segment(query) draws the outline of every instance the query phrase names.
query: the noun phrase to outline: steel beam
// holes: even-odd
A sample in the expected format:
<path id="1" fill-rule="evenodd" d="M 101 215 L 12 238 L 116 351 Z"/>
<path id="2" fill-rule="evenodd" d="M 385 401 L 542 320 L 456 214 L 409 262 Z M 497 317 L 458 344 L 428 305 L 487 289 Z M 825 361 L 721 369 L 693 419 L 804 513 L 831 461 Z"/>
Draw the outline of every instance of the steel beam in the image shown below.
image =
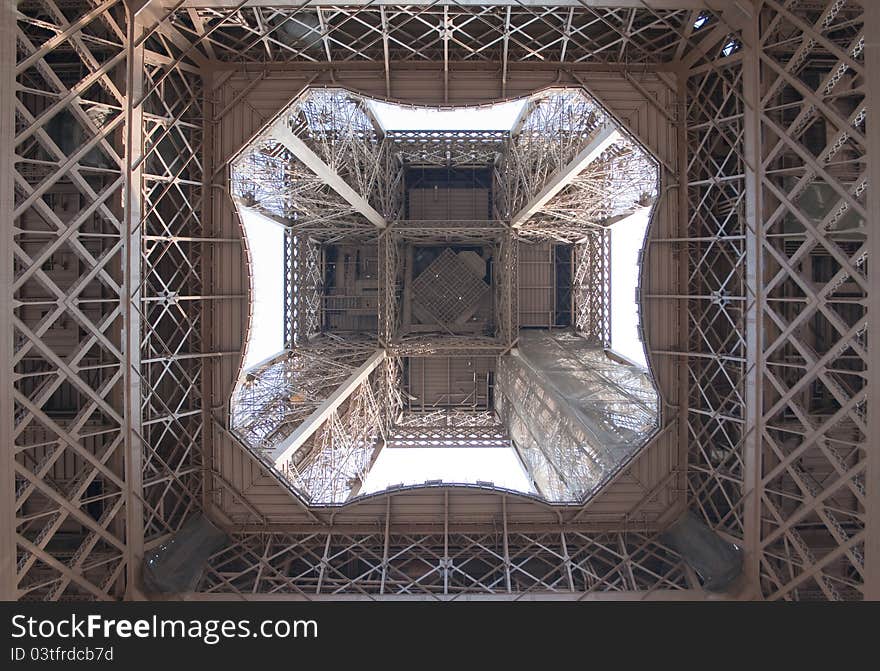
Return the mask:
<path id="1" fill-rule="evenodd" d="M 286 122 L 282 119 L 265 135 L 279 141 L 324 182 L 339 194 L 342 198 L 379 229 L 385 228 L 388 222 L 359 194 L 318 156 L 305 142 L 284 126 Z"/>
<path id="2" fill-rule="evenodd" d="M 743 61 L 743 96 L 747 106 L 744 133 L 744 144 L 746 203 L 745 213 L 747 302 L 745 326 L 746 330 L 746 373 L 744 394 L 746 423 L 743 450 L 744 473 L 743 484 L 746 499 L 744 509 L 745 570 L 750 589 L 754 590 L 753 597 L 759 594 L 761 472 L 763 383 L 763 332 L 761 320 L 763 313 L 763 280 L 761 251 L 763 230 L 761 187 L 762 176 L 760 121 L 760 67 L 757 11 L 745 23 L 744 35 L 746 52 Z"/>
<path id="3" fill-rule="evenodd" d="M 369 359 L 356 370 L 307 418 L 284 441 L 274 448 L 270 457 L 277 468 L 281 468 L 296 452 L 352 394 L 369 376 L 386 357 L 385 349 L 376 351 Z"/>
<path id="4" fill-rule="evenodd" d="M 865 580 L 864 599 L 869 600 L 880 600 L 880 439 L 880 404 L 880 326 L 875 318 L 880 314 L 880 183 L 880 125 L 876 121 L 880 103 L 880 4 L 873 2 L 864 2 L 866 36 L 865 57 L 867 104 L 875 121 L 867 126 L 868 170 L 868 180 L 872 187 L 869 191 L 867 205 L 870 218 L 865 223 L 869 241 L 870 274 L 869 279 L 868 314 L 875 315 L 868 332 L 868 398 L 873 400 L 873 408 L 868 417 L 867 468 L 865 481 L 866 495 L 865 515 L 867 533 L 865 543 Z"/>
<path id="5" fill-rule="evenodd" d="M 624 8 L 643 9 L 647 6 L 654 10 L 675 9 L 703 9 L 708 8 L 707 0 L 631 0 L 558 0 L 552 6 L 582 8 Z M 417 0 L 413 2 L 406 2 L 407 6 L 416 7 L 448 6 L 463 7 L 504 6 L 512 5 L 522 7 L 544 8 L 548 4 L 543 0 L 522 0 L 515 2 L 508 0 L 491 0 L 487 2 L 477 2 L 473 0 Z M 238 0 L 183 0 L 159 0 L 162 6 L 168 8 L 207 8 L 218 9 L 239 7 L 242 3 Z M 400 6 L 399 0 L 348 0 L 340 3 L 334 3 L 333 7 Z M 262 7 L 278 8 L 279 4 L 278 0 L 250 0 L 247 8 Z M 310 0 L 294 6 L 298 7 L 326 7 L 326 3 L 319 0 Z"/>
<path id="6" fill-rule="evenodd" d="M 15 135 L 16 63 L 16 1 L 4 0 L 0 6 L 0 163 L 4 168 L 0 173 L 0 243 L 3 251 L 0 260 L 0 371 L 0 479 L 2 495 L 0 499 L 0 599 L 8 601 L 17 599 L 17 555 L 15 527 L 15 515 L 16 505 L 13 438 L 14 428 L 13 378 L 14 369 L 13 290 L 14 268 L 14 189 L 13 170 L 15 158 L 14 139 Z"/>
<path id="7" fill-rule="evenodd" d="M 555 173 L 538 193 L 518 212 L 511 218 L 511 227 L 520 228 L 526 221 L 543 207 L 556 195 L 561 191 L 581 172 L 592 163 L 609 147 L 621 137 L 615 124 L 607 124 L 599 129 L 596 134 L 574 159 Z"/>
<path id="8" fill-rule="evenodd" d="M 128 175 L 126 180 L 124 221 L 125 243 L 122 302 L 124 325 L 123 345 L 124 363 L 125 443 L 127 571 L 126 589 L 128 598 L 139 598 L 140 570 L 143 558 L 144 521 L 143 504 L 143 465 L 144 455 L 142 437 L 141 321 L 142 277 L 142 227 L 143 207 L 141 186 L 143 178 L 144 124 L 144 105 L 135 103 L 142 100 L 144 89 L 144 50 L 141 44 L 145 30 L 142 19 L 131 13 L 128 28 L 128 81 L 126 119 L 126 168 Z"/>

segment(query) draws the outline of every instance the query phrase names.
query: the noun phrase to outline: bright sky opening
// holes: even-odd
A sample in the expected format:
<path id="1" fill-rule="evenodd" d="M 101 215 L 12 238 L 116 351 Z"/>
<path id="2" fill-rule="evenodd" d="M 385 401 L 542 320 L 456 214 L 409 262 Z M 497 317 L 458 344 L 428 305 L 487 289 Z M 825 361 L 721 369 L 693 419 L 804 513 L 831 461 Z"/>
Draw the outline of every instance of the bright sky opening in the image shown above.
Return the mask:
<path id="1" fill-rule="evenodd" d="M 428 448 L 389 448 L 385 447 L 380 453 L 374 465 L 367 475 L 360 493 L 365 494 L 380 491 L 395 485 L 418 485 L 430 481 L 440 480 L 445 484 L 475 484 L 480 481 L 491 482 L 497 487 L 526 492 L 534 491 L 519 461 L 512 448 L 477 448 L 473 447 L 457 448 L 446 447 Z"/>
<path id="2" fill-rule="evenodd" d="M 284 264 L 284 228 L 266 217 L 242 209 L 241 214 L 251 255 L 252 307 L 251 330 L 244 362 L 245 370 L 284 349 L 284 284 L 283 280 Z"/>
<path id="3" fill-rule="evenodd" d="M 611 226 L 611 349 L 642 367 L 647 367 L 644 347 L 638 335 L 639 311 L 636 295 L 639 275 L 638 256 L 643 244 L 650 215 L 650 208 L 642 208 Z"/>
<path id="4" fill-rule="evenodd" d="M 453 109 L 417 108 L 375 101 L 368 103 L 382 126 L 388 130 L 510 130 L 526 102 L 521 100 L 503 103 L 486 107 L 465 107 Z"/>

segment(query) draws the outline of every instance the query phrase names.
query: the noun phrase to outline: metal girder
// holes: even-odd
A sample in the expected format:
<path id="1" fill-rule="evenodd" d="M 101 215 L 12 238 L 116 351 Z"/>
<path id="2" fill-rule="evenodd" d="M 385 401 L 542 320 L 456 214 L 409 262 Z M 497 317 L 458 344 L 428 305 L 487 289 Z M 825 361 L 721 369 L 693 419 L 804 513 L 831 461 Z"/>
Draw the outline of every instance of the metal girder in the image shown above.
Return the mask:
<path id="1" fill-rule="evenodd" d="M 869 418 L 869 435 L 874 437 L 874 446 L 868 450 L 865 480 L 867 486 L 865 511 L 867 535 L 865 551 L 865 589 L 864 596 L 866 600 L 880 600 L 880 452 L 876 444 L 876 436 L 880 435 L 880 414 L 875 406 Z M 869 229 L 871 268 L 869 280 L 872 292 L 868 309 L 869 314 L 880 314 L 880 232 L 878 217 L 880 210 L 880 188 L 876 185 L 880 174 L 880 127 L 874 122 L 867 130 L 867 148 L 869 159 L 869 179 L 873 180 L 874 185 L 869 194 L 867 209 L 874 216 L 867 223 Z M 865 32 L 867 37 L 865 51 L 865 67 L 870 76 L 866 79 L 868 108 L 877 111 L 880 107 L 880 14 L 880 7 L 875 3 L 865 3 Z M 875 324 L 870 330 L 868 370 L 870 374 L 868 398 L 880 399 L 880 328 Z"/>
<path id="2" fill-rule="evenodd" d="M 710 0 L 652 0 L 648 3 L 643 0 L 562 0 L 554 3 L 555 6 L 566 7 L 609 8 L 623 8 L 644 9 L 647 3 L 653 9 L 699 9 L 708 8 Z M 515 2 L 508 0 L 492 0 L 478 3 L 473 0 L 441 0 L 434 2 L 427 0 L 406 3 L 412 7 L 443 5 L 462 7 L 479 6 L 503 6 L 513 5 L 538 8 L 547 6 L 543 0 L 522 0 Z M 182 7 L 232 8 L 242 4 L 234 0 L 184 0 Z M 400 4 L 392 0 L 350 0 L 332 5 L 342 7 L 383 6 L 396 6 Z M 249 0 L 248 7 L 278 7 L 277 0 Z M 161 0 L 162 6 L 169 8 L 182 6 L 179 0 Z M 322 7 L 326 4 L 317 0 L 309 0 L 304 6 Z"/>
<path id="3" fill-rule="evenodd" d="M 15 203 L 13 172 L 11 168 L 15 160 L 15 118 L 14 111 L 16 52 L 16 13 L 14 4 L 7 2 L 0 5 L 0 161 L 5 168 L 0 174 L 0 241 L 3 251 L 0 261 L 0 326 L 0 360 L 0 441 L 4 447 L 0 453 L 0 477 L 3 483 L 0 504 L 0 598 L 11 601 L 18 597 L 16 526 L 13 512 L 16 508 L 15 479 L 15 459 L 12 447 L 14 431 L 13 377 L 14 373 L 13 361 L 15 338 L 9 317 L 12 313 L 14 295 L 12 290 L 14 275 L 14 222 L 8 220 L 7 214 L 13 211 Z"/>
<path id="4" fill-rule="evenodd" d="M 387 225 L 385 219 L 359 194 L 320 158 L 307 144 L 288 129 L 281 123 L 272 128 L 267 136 L 279 141 L 320 178 L 322 182 L 328 185 L 378 229 L 384 229 Z"/>
<path id="5" fill-rule="evenodd" d="M 531 198 L 526 205 L 511 218 L 510 225 L 514 228 L 518 228 L 543 207 L 555 196 L 567 186 L 580 173 L 601 156 L 603 152 L 621 137 L 616 125 L 609 124 L 600 128 L 587 145 L 566 165 L 554 173 L 540 191 Z"/>
<path id="6" fill-rule="evenodd" d="M 278 52 L 300 61 L 334 63 L 355 60 L 376 63 L 385 78 L 385 96 L 390 96 L 393 74 L 413 60 L 434 61 L 441 66 L 444 85 L 437 90 L 448 100 L 451 69 L 468 60 L 497 63 L 503 97 L 515 66 L 526 62 L 530 68 L 561 63 L 625 62 L 670 63 L 689 39 L 689 33 L 682 34 L 696 9 L 649 4 L 598 10 L 582 3 L 535 6 L 531 3 L 484 4 L 480 3 L 433 3 L 426 5 L 397 5 L 382 3 L 331 6 L 302 4 L 294 7 L 263 6 L 259 3 L 233 7 L 234 19 L 227 20 L 230 9 L 193 4 L 176 9 L 176 28 L 205 49 L 209 47 L 221 62 L 272 62 Z M 284 26 L 294 29 L 300 36 L 291 41 Z"/>
<path id="7" fill-rule="evenodd" d="M 660 63 L 671 69 L 684 57 L 679 111 L 683 170 L 667 185 L 681 193 L 683 229 L 672 243 L 681 255 L 685 284 L 672 300 L 683 317 L 685 346 L 674 352 L 688 385 L 683 432 L 690 451 L 686 479 L 690 504 L 713 528 L 745 545 L 766 598 L 877 598 L 878 460 L 871 439 L 877 419 L 867 400 L 877 398 L 877 335 L 867 328 L 866 309 L 876 308 L 877 237 L 877 194 L 868 187 L 878 154 L 877 130 L 864 125 L 869 106 L 876 107 L 878 10 L 870 3 L 802 3 L 756 2 L 756 41 L 731 22 L 694 29 L 696 2 L 635 2 L 637 14 L 572 3 L 560 11 L 524 3 L 509 6 L 506 67 L 535 62 Z M 138 552 L 127 539 L 138 527 L 132 496 L 143 506 L 143 542 L 150 547 L 174 531 L 201 504 L 204 404 L 221 405 L 226 399 L 205 399 L 204 366 L 211 353 L 203 310 L 180 297 L 212 297 L 203 280 L 203 171 L 201 49 L 233 64 L 270 57 L 274 48 L 303 67 L 309 52 L 273 41 L 251 14 L 258 3 L 212 14 L 196 0 L 174 14 L 176 35 L 153 41 L 141 67 L 120 13 L 64 7 L 63 21 L 50 5 L 37 18 L 25 4 L 2 25 L 14 28 L 4 47 L 0 148 L 9 166 L 1 189 L 6 240 L 2 396 L 5 492 L 0 547 L 16 565 L 4 564 L 4 595 L 33 598 L 118 598 L 128 589 Z M 228 552 L 217 558 L 203 587 L 205 595 L 284 593 L 285 597 L 316 598 L 330 591 L 361 598 L 389 595 L 431 599 L 460 594 L 518 598 L 539 594 L 584 600 L 609 593 L 626 598 L 694 594 L 679 561 L 645 532 L 581 533 L 562 528 L 525 531 L 514 521 L 508 499 L 491 530 L 461 530 L 446 515 L 435 537 L 396 524 L 389 496 L 381 531 L 313 529 L 291 533 L 241 530 Z M 421 14 L 426 36 L 437 33 L 439 11 L 382 4 L 384 16 L 368 7 L 325 11 L 316 64 L 376 61 L 397 96 L 407 92 L 394 78 L 402 60 L 437 58 L 430 41 L 400 39 Z M 501 63 L 500 51 L 454 21 L 448 45 L 449 85 L 463 61 Z M 496 28 L 507 22 L 505 9 L 455 2 L 446 13 Z M 61 148 L 47 125 L 62 111 L 86 131 L 78 149 Z M 82 528 L 74 557 L 58 556 L 51 542 L 62 525 Z M 142 68 L 146 99 L 129 103 L 116 96 L 132 68 Z M 119 211 L 125 186 L 141 195 L 141 217 Z M 240 49 L 232 37 L 237 21 L 254 32 L 255 50 Z M 598 37 L 578 24 L 581 7 L 609 29 Z M 47 48 L 31 28 L 49 16 L 55 38 Z M 363 31 L 346 40 L 344 27 L 358 8 Z M 125 138 L 143 139 L 144 162 L 127 153 Z M 142 492 L 129 476 L 141 441 Z M 75 54 L 76 75 L 45 55 Z M 719 50 L 728 35 L 742 40 L 741 50 L 724 57 Z M 120 110 L 142 125 L 139 129 L 111 118 Z M 110 161 L 98 167 L 88 156 L 94 147 Z M 16 41 L 21 52 L 20 73 L 11 75 Z M 525 42 L 528 25 L 541 26 L 542 36 Z M 75 203 L 62 217 L 52 201 Z M 60 333 L 76 333 L 78 343 L 63 345 Z M 142 302 L 136 297 L 137 259 L 139 255 Z M 56 400 L 65 394 L 77 401 L 65 410 Z M 326 439 L 348 435 L 343 421 Z M 817 193 L 828 211 L 810 209 Z M 122 336 L 140 321 L 143 334 Z M 72 464 L 79 475 L 71 480 L 62 472 Z M 140 422 L 142 435 L 123 435 Z"/>
<path id="8" fill-rule="evenodd" d="M 410 529 L 395 524 L 392 496 L 374 532 L 323 527 L 299 532 L 239 533 L 229 547 L 214 557 L 200 592 L 188 598 L 207 599 L 213 594 L 272 593 L 309 600 L 329 598 L 393 598 L 441 601 L 450 598 L 545 598 L 581 601 L 609 594 L 630 599 L 647 599 L 651 593 L 664 600 L 705 594 L 690 589 L 685 566 L 678 556 L 641 531 L 590 533 L 561 528 L 531 529 L 510 522 L 510 506 L 501 499 L 497 529 L 471 529 L 447 522 L 430 529 Z"/>
<path id="9" fill-rule="evenodd" d="M 326 399 L 282 442 L 274 448 L 271 454 L 271 461 L 279 468 L 283 467 L 290 459 L 326 421 L 370 375 L 384 359 L 386 354 L 384 349 L 379 349 L 371 356 L 356 370 Z"/>
<path id="10" fill-rule="evenodd" d="M 167 38 L 180 50 L 194 61 L 199 67 L 206 67 L 209 63 L 208 58 L 197 49 L 192 42 L 183 35 L 168 20 L 170 15 L 166 12 L 171 7 L 163 7 L 161 2 L 154 0 L 145 0 L 133 12 L 143 24 L 147 34 L 158 32 L 162 34 Z M 177 4 L 173 7 L 178 10 L 181 6 Z M 131 4 L 140 4 L 136 2 Z"/>

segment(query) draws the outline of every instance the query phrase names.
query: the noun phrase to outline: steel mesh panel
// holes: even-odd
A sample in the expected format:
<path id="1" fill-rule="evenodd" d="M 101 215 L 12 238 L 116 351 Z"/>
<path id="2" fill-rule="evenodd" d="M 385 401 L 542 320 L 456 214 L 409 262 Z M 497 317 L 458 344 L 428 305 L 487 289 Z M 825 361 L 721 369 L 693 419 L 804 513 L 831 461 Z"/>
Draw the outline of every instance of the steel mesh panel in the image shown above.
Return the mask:
<path id="1" fill-rule="evenodd" d="M 480 301 L 489 289 L 488 285 L 453 251 L 447 247 L 413 282 L 413 299 L 442 324 L 452 324 Z"/>

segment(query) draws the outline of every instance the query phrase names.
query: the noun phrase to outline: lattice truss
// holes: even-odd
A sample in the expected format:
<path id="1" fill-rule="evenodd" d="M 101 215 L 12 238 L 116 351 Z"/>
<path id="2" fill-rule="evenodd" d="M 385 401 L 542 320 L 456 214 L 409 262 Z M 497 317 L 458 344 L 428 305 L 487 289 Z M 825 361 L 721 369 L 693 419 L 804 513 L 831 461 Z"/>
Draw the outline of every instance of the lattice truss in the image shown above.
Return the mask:
<path id="1" fill-rule="evenodd" d="M 453 324 L 462 313 L 474 307 L 489 290 L 488 286 L 461 257 L 447 247 L 412 283 L 413 300 L 421 306 L 442 325 Z"/>
<path id="2" fill-rule="evenodd" d="M 711 526 L 723 529 L 736 538 L 743 538 L 744 415 L 746 410 L 745 381 L 747 349 L 745 325 L 745 243 L 746 186 L 744 162 L 744 110 L 741 53 L 722 58 L 723 36 L 717 35 L 708 48 L 694 56 L 700 65 L 713 64 L 704 70 L 694 66 L 695 73 L 687 79 L 687 140 L 693 156 L 688 169 L 688 237 L 682 245 L 688 262 L 690 299 L 686 302 L 687 314 L 688 350 L 695 354 L 687 362 L 689 381 L 687 426 L 690 446 L 688 480 L 691 502 Z"/>
<path id="3" fill-rule="evenodd" d="M 520 337 L 518 354 L 500 359 L 496 373 L 494 401 L 496 410 L 509 430 L 517 450 L 541 495 L 551 501 L 583 500 L 622 468 L 657 429 L 659 412 L 657 393 L 649 376 L 641 369 L 621 365 L 609 359 L 601 345 L 588 343 L 572 333 L 523 332 Z M 565 396 L 556 389 L 570 390 Z"/>
<path id="4" fill-rule="evenodd" d="M 504 69 L 512 62 L 629 62 L 652 63 L 672 61 L 687 39 L 686 29 L 699 13 L 686 10 L 651 10 L 647 8 L 598 9 L 582 6 L 532 7 L 522 5 L 502 6 L 408 6 L 314 7 L 302 6 L 285 8 L 237 7 L 232 10 L 215 9 L 179 10 L 172 20 L 181 33 L 193 40 L 199 40 L 221 60 L 240 62 L 276 62 L 343 63 L 353 61 L 385 63 L 386 81 L 394 63 L 412 62 L 447 62 L 500 63 Z"/>
<path id="5" fill-rule="evenodd" d="M 331 89 L 314 89 L 299 97 L 285 112 L 287 127 L 313 151 L 329 169 L 375 206 L 384 219 L 397 219 L 400 203 L 394 196 L 399 194 L 400 170 L 390 153 L 390 146 L 365 99 L 342 90 Z"/>
<path id="6" fill-rule="evenodd" d="M 10 27 L 9 56 L 15 65 L 3 87 L 15 92 L 14 162 L 9 163 L 15 190 L 10 239 L 15 259 L 13 293 L 17 306 L 13 315 L 14 357 L 10 363 L 14 409 L 2 423 L 15 453 L 15 519 L 18 559 L 11 596 L 23 598 L 112 598 L 136 592 L 135 576 L 144 547 L 173 533 L 195 508 L 201 492 L 202 384 L 200 353 L 205 279 L 202 252 L 202 118 L 201 75 L 186 54 L 171 41 L 138 34 L 122 2 L 75 6 L 42 1 L 22 3 L 16 16 L 4 16 L 4 27 Z"/>
<path id="7" fill-rule="evenodd" d="M 493 165 L 504 150 L 509 135 L 508 131 L 410 131 L 389 129 L 385 134 L 394 154 L 401 163 L 416 166 L 437 166 L 450 167 L 484 165 Z"/>
<path id="8" fill-rule="evenodd" d="M 125 467 L 125 454 L 131 447 L 123 385 L 131 355 L 118 334 L 124 322 L 126 291 L 121 258 L 126 247 L 126 220 L 121 205 L 126 182 L 124 154 L 117 135 L 126 123 L 124 73 L 127 53 L 121 2 L 95 17 L 67 39 L 51 41 L 68 22 L 64 12 L 50 1 L 19 17 L 16 34 L 15 164 L 6 165 L 14 181 L 13 216 L 15 229 L 10 237 L 14 259 L 12 294 L 16 305 L 11 316 L 13 411 L 7 409 L 11 440 L 3 446 L 14 453 L 15 511 L 3 511 L 14 519 L 16 535 L 16 596 L 26 598 L 109 597 L 124 578 L 129 554 L 125 532 L 126 504 L 130 502 Z M 53 58 L 57 49 L 67 53 L 64 59 Z"/>
<path id="9" fill-rule="evenodd" d="M 365 361 L 374 348 L 369 342 L 358 342 L 327 336 L 285 352 L 248 373 L 238 386 L 231 402 L 230 426 L 244 443 L 257 452 L 269 450 L 282 441 Z"/>
<path id="10" fill-rule="evenodd" d="M 546 239 L 574 243 L 581 241 L 590 229 L 605 226 L 621 219 L 638 207 L 650 206 L 657 194 L 658 170 L 655 161 L 618 128 L 616 123 L 583 90 L 551 89 L 530 99 L 513 130 L 508 149 L 498 163 L 496 174 L 499 184 L 495 206 L 498 217 L 510 220 L 520 236 L 541 240 Z"/>
<path id="11" fill-rule="evenodd" d="M 505 222 L 495 220 L 477 221 L 434 222 L 401 220 L 393 223 L 380 247 L 385 253 L 385 276 L 397 278 L 394 287 L 386 282 L 384 309 L 389 310 L 390 316 L 386 319 L 389 329 L 383 333 L 391 351 L 398 356 L 421 356 L 435 354 L 470 356 L 495 355 L 510 349 L 518 332 L 518 322 L 516 284 L 518 240 Z M 494 329 L 491 335 L 454 335 L 445 333 L 428 335 L 408 333 L 395 337 L 400 326 L 399 290 L 392 290 L 402 282 L 401 251 L 403 245 L 423 242 L 476 243 L 491 246 L 498 260 L 494 265 L 491 289 L 494 293 Z"/>
<path id="12" fill-rule="evenodd" d="M 131 418 L 133 451 L 131 469 L 141 464 L 142 477 L 128 476 L 133 488 L 130 518 L 143 508 L 143 541 L 145 549 L 176 531 L 201 505 L 204 433 L 208 410 L 203 403 L 206 381 L 203 355 L 211 346 L 203 340 L 204 324 L 212 318 L 214 296 L 212 290 L 213 250 L 201 241 L 213 236 L 205 202 L 211 198 L 204 185 L 207 178 L 204 166 L 204 98 L 198 57 L 175 34 L 152 33 L 139 23 L 129 26 L 135 35 L 129 60 L 138 69 L 142 55 L 135 45 L 143 38 L 143 75 L 140 83 L 136 74 L 127 97 L 132 123 L 129 162 L 130 196 L 127 221 L 131 250 L 129 288 L 132 304 L 128 330 L 140 334 L 140 360 L 132 359 L 132 379 L 140 381 L 140 392 L 131 394 L 141 415 Z M 128 532 L 134 536 L 133 561 L 140 561 L 136 526 Z"/>
<path id="13" fill-rule="evenodd" d="M 311 237 L 324 242 L 332 242 L 347 238 L 370 237 L 375 229 L 359 215 L 356 208 L 344 199 L 323 180 L 296 158 L 291 150 L 280 141 L 268 139 L 249 148 L 232 166 L 230 181 L 234 198 L 245 214 L 252 210 L 288 227 L 298 235 Z"/>
<path id="14" fill-rule="evenodd" d="M 867 146 L 865 138 L 864 37 L 861 8 L 854 2 L 834 2 L 813 10 L 770 1 L 759 2 L 756 22 L 745 32 L 710 41 L 688 75 L 688 142 L 693 154 L 688 174 L 689 238 L 687 245 L 693 299 L 688 302 L 691 393 L 688 425 L 690 437 L 689 486 L 693 503 L 710 523 L 755 549 L 755 571 L 765 598 L 859 598 L 864 581 L 866 426 L 866 242 Z M 747 490 L 748 474 L 755 468 L 759 475 L 754 491 Z M 759 109 L 754 127 L 749 125 L 748 108 Z M 748 179 L 758 177 L 760 189 L 751 193 Z M 739 49 L 744 42 L 758 46 L 753 52 Z"/>
<path id="15" fill-rule="evenodd" d="M 358 386 L 339 409 L 334 411 L 308 442 L 288 460 L 282 464 L 275 464 L 300 492 L 305 493 L 310 503 L 340 503 L 357 494 L 388 435 L 381 404 L 382 374 L 379 370 Z"/>
<path id="16" fill-rule="evenodd" d="M 699 11 L 573 7 L 383 7 L 181 9 L 133 21 L 120 0 L 94 4 L 30 0 L 3 14 L 14 38 L 5 41 L 4 91 L 8 91 L 7 171 L 3 183 L 5 240 L 14 260 L 3 334 L 12 356 L 5 364 L 3 444 L 11 447 L 3 471 L 11 481 L 16 562 L 8 594 L 15 599 L 105 599 L 137 595 L 137 569 L 145 551 L 166 539 L 202 504 L 203 449 L 208 439 L 211 344 L 202 336 L 219 296 L 211 296 L 215 231 L 206 194 L 202 68 L 212 58 L 238 62 L 381 62 L 390 96 L 390 77 L 404 61 L 485 61 L 504 76 L 514 62 L 681 63 L 687 221 L 677 245 L 686 263 L 686 352 L 672 354 L 687 362 L 688 503 L 716 530 L 746 547 L 748 576 L 767 598 L 860 598 L 866 587 L 867 502 L 877 489 L 867 480 L 867 327 L 869 213 L 865 30 L 862 8 L 857 2 L 798 3 L 758 0 L 753 24 L 735 26 Z M 696 584 L 681 561 L 646 531 L 600 533 L 560 529 L 520 530 L 502 512 L 492 532 L 410 532 L 386 514 L 383 531 L 234 532 L 232 545 L 214 557 L 200 589 L 218 594 L 357 595 L 483 595 L 561 592 L 584 599 L 592 592 L 682 590 Z M 387 356 L 377 367 L 381 379 L 353 397 L 356 417 L 367 417 L 378 392 L 385 427 L 399 415 L 400 360 Z M 369 226 L 327 191 L 312 205 L 346 213 L 366 236 Z M 359 192 L 390 218 L 398 204 L 392 190 Z M 372 183 L 365 156 L 350 179 Z M 384 183 L 398 185 L 379 142 Z M 287 155 L 270 146 L 266 162 Z"/>
<path id="17" fill-rule="evenodd" d="M 430 411 L 404 411 L 394 425 L 386 443 L 388 447 L 486 447 L 511 448 L 510 439 L 506 429 L 493 411 L 472 411 L 452 408 Z"/>
<path id="18" fill-rule="evenodd" d="M 296 235 L 291 228 L 286 228 L 284 234 L 284 308 L 285 348 L 289 349 L 306 342 L 320 331 L 322 302 L 324 294 L 324 283 L 322 274 L 320 245 L 305 235 Z"/>
<path id="19" fill-rule="evenodd" d="M 602 592 L 644 592 L 688 589 L 692 577 L 678 556 L 643 531 L 588 533 L 560 529 L 539 531 L 509 527 L 505 515 L 498 530 L 477 533 L 395 531 L 389 516 L 385 520 L 384 532 L 349 533 L 324 530 L 301 534 L 250 533 L 237 535 L 230 546 L 214 557 L 199 589 L 202 593 L 237 594 L 284 594 L 308 600 L 325 594 L 374 599 L 387 595 L 443 599 L 455 595 L 497 595 L 560 594 L 577 601 Z"/>
<path id="20" fill-rule="evenodd" d="M 764 339 L 756 381 L 762 393 L 760 416 L 755 417 L 755 441 L 761 448 L 760 515 L 760 581 L 765 595 L 772 598 L 858 598 L 865 578 L 866 465 L 868 444 L 867 353 L 868 242 L 866 234 L 868 193 L 864 46 L 865 32 L 860 8 L 853 2 L 833 2 L 821 11 L 792 10 L 774 2 L 765 2 L 756 38 L 763 47 L 757 67 L 761 82 L 761 190 L 756 196 L 760 210 L 758 264 L 764 283 L 753 307 L 762 326 Z"/>
<path id="21" fill-rule="evenodd" d="M 584 240 L 573 247 L 574 278 L 572 284 L 573 291 L 574 321 L 576 330 L 589 340 L 610 348 L 611 340 L 611 301 L 610 230 L 598 228 L 585 236 Z"/>

